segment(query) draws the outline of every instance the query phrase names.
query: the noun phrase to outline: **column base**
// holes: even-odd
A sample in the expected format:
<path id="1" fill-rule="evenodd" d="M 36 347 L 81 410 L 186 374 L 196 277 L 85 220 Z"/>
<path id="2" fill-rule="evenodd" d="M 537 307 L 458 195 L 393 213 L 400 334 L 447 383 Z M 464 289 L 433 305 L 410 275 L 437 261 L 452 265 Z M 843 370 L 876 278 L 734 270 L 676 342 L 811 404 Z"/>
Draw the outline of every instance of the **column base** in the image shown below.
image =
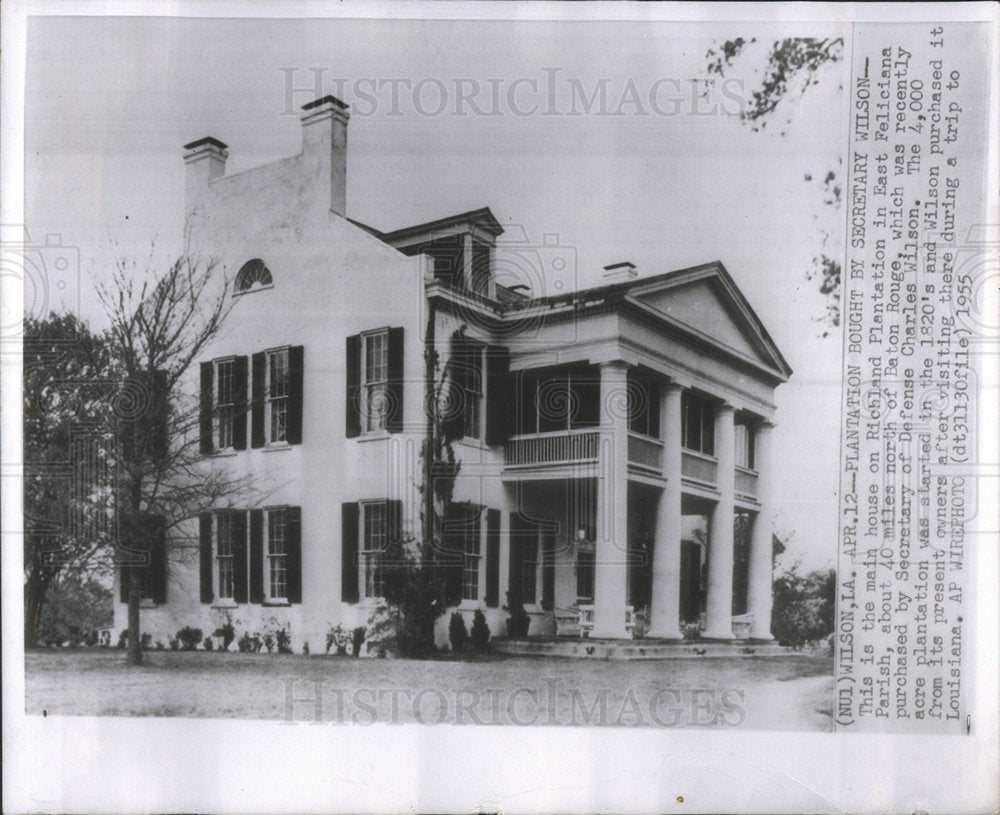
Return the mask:
<path id="1" fill-rule="evenodd" d="M 775 642 L 775 638 L 771 635 L 765 636 L 761 636 L 751 633 L 749 639 L 750 643 L 767 644 Z"/>

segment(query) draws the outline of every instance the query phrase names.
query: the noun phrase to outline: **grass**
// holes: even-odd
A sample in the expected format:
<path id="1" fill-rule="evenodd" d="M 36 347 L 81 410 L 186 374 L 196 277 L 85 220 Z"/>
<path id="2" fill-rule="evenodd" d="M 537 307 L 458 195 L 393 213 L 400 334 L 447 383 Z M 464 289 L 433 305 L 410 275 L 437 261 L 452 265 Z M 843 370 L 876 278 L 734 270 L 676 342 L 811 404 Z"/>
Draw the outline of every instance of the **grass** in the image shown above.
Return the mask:
<path id="1" fill-rule="evenodd" d="M 320 656 L 148 651 L 143 666 L 125 667 L 124 652 L 116 649 L 71 649 L 26 652 L 26 712 L 37 715 L 196 717 L 367 723 L 386 722 L 656 726 L 723 726 L 759 729 L 830 730 L 832 706 L 832 659 L 803 656 L 771 658 L 715 658 L 626 662 L 486 655 L 466 660 L 419 661 Z"/>

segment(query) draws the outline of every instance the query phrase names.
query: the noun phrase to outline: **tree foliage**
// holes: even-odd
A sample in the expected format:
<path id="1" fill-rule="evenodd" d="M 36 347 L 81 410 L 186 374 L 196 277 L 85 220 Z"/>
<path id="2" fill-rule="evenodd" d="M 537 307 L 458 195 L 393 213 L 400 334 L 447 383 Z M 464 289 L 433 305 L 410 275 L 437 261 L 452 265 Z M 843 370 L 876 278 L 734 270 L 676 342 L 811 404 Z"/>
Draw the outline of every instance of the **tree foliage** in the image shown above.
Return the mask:
<path id="1" fill-rule="evenodd" d="M 836 573 L 834 569 L 812 571 L 805 575 L 799 574 L 797 563 L 773 580 L 772 632 L 780 644 L 796 647 L 822 639 L 833 632 L 835 620 L 836 592 Z"/>
<path id="2" fill-rule="evenodd" d="M 25 316 L 23 349 L 24 555 L 25 647 L 34 646 L 48 593 L 63 580 L 107 572 L 112 523 L 112 499 L 109 479 L 94 476 L 109 473 L 113 451 L 113 431 L 116 420 L 111 405 L 121 384 L 114 374 L 108 340 L 71 314 L 52 314 L 42 319 Z M 49 615 L 49 629 L 63 624 Z"/>
<path id="3" fill-rule="evenodd" d="M 843 37 L 830 38 L 786 38 L 773 41 L 767 52 L 763 67 L 754 71 L 747 103 L 740 113 L 740 118 L 755 132 L 763 132 L 771 121 L 780 120 L 779 134 L 785 136 L 791 124 L 796 102 L 812 87 L 824 82 L 825 69 L 844 58 Z M 818 282 L 820 292 L 825 298 L 825 311 L 818 319 L 825 327 L 821 335 L 827 336 L 832 328 L 839 326 L 841 317 L 840 293 L 842 270 L 840 260 L 826 250 L 831 234 L 823 230 L 821 249 L 813 256 L 811 268 L 805 273 L 808 280 Z M 735 38 L 715 45 L 706 52 L 708 74 L 722 77 L 734 72 L 747 70 L 752 61 L 749 53 L 757 42 L 756 38 Z M 824 206 L 840 209 L 841 187 L 836 170 L 828 170 L 821 185 Z M 810 183 L 814 178 L 808 173 L 804 179 Z"/>

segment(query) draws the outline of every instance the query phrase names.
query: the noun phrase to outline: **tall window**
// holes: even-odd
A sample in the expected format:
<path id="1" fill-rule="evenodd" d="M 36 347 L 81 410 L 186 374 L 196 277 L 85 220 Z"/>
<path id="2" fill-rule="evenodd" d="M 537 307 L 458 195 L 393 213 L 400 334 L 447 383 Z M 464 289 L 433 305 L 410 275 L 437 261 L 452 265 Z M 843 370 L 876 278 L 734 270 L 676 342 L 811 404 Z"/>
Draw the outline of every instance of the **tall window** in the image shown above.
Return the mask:
<path id="1" fill-rule="evenodd" d="M 289 362 L 288 349 L 282 349 L 267 352 L 266 408 L 267 414 L 268 440 L 269 444 L 282 444 L 287 442 L 287 426 L 289 403 Z"/>
<path id="2" fill-rule="evenodd" d="M 600 421 L 600 375 L 596 368 L 591 366 L 575 366 L 566 368 L 526 372 L 519 378 L 520 406 L 518 414 L 519 433 L 539 433 L 563 431 L 598 426 Z"/>
<path id="3" fill-rule="evenodd" d="M 749 469 L 754 469 L 755 465 L 754 432 L 753 427 L 744 421 L 737 421 L 734 428 L 735 438 L 735 462 L 737 466 L 743 467 Z"/>
<path id="4" fill-rule="evenodd" d="M 364 516 L 362 546 L 362 555 L 360 559 L 360 584 L 363 588 L 363 596 L 370 598 L 382 597 L 383 587 L 380 565 L 381 554 L 385 550 L 388 539 L 387 503 L 381 502 L 363 503 Z"/>
<path id="5" fill-rule="evenodd" d="M 234 570 L 233 553 L 234 549 L 232 516 L 226 511 L 215 515 L 216 529 L 216 554 L 218 585 L 218 598 L 223 599 L 234 599 Z"/>
<path id="6" fill-rule="evenodd" d="M 639 433 L 658 439 L 660 435 L 660 391 L 656 382 L 639 374 L 634 374 L 630 371 L 628 375 L 628 425 L 631 432 Z"/>
<path id="7" fill-rule="evenodd" d="M 266 536 L 268 598 L 272 600 L 282 600 L 287 599 L 287 522 L 285 510 L 279 509 L 267 510 Z"/>
<path id="8" fill-rule="evenodd" d="M 682 435 L 682 446 L 689 450 L 702 453 L 706 455 L 714 455 L 714 435 L 715 413 L 713 405 L 705 399 L 686 391 L 682 396 L 682 412 L 683 416 Z"/>
<path id="9" fill-rule="evenodd" d="M 462 590 L 462 600 L 479 601 L 479 577 L 481 552 L 479 511 L 474 511 L 465 520 L 462 531 L 463 551 Z"/>
<path id="10" fill-rule="evenodd" d="M 463 388 L 464 422 L 464 436 L 468 438 L 480 439 L 482 426 L 483 380 L 483 348 L 476 344 L 468 344 L 465 357 Z"/>
<path id="11" fill-rule="evenodd" d="M 364 413 L 363 419 L 365 432 L 376 432 L 386 429 L 388 385 L 388 331 L 378 331 L 380 332 L 363 335 L 363 351 L 364 357 L 362 369 L 364 373 L 363 389 L 362 393 Z"/>
<path id="12" fill-rule="evenodd" d="M 216 406 L 217 410 L 216 427 L 216 447 L 220 450 L 225 450 L 233 447 L 233 423 L 237 399 L 235 375 L 235 359 L 216 361 Z"/>

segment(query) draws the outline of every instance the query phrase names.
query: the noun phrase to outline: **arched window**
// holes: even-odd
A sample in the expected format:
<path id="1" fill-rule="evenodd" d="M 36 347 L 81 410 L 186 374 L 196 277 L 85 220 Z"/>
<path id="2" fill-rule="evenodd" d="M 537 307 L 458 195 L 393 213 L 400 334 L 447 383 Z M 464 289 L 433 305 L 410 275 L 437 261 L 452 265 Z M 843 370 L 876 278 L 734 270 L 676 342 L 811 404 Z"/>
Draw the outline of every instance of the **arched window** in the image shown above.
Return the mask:
<path id="1" fill-rule="evenodd" d="M 261 259 L 255 258 L 244 264 L 237 274 L 235 282 L 235 292 L 240 293 L 273 285 L 272 274 Z"/>

